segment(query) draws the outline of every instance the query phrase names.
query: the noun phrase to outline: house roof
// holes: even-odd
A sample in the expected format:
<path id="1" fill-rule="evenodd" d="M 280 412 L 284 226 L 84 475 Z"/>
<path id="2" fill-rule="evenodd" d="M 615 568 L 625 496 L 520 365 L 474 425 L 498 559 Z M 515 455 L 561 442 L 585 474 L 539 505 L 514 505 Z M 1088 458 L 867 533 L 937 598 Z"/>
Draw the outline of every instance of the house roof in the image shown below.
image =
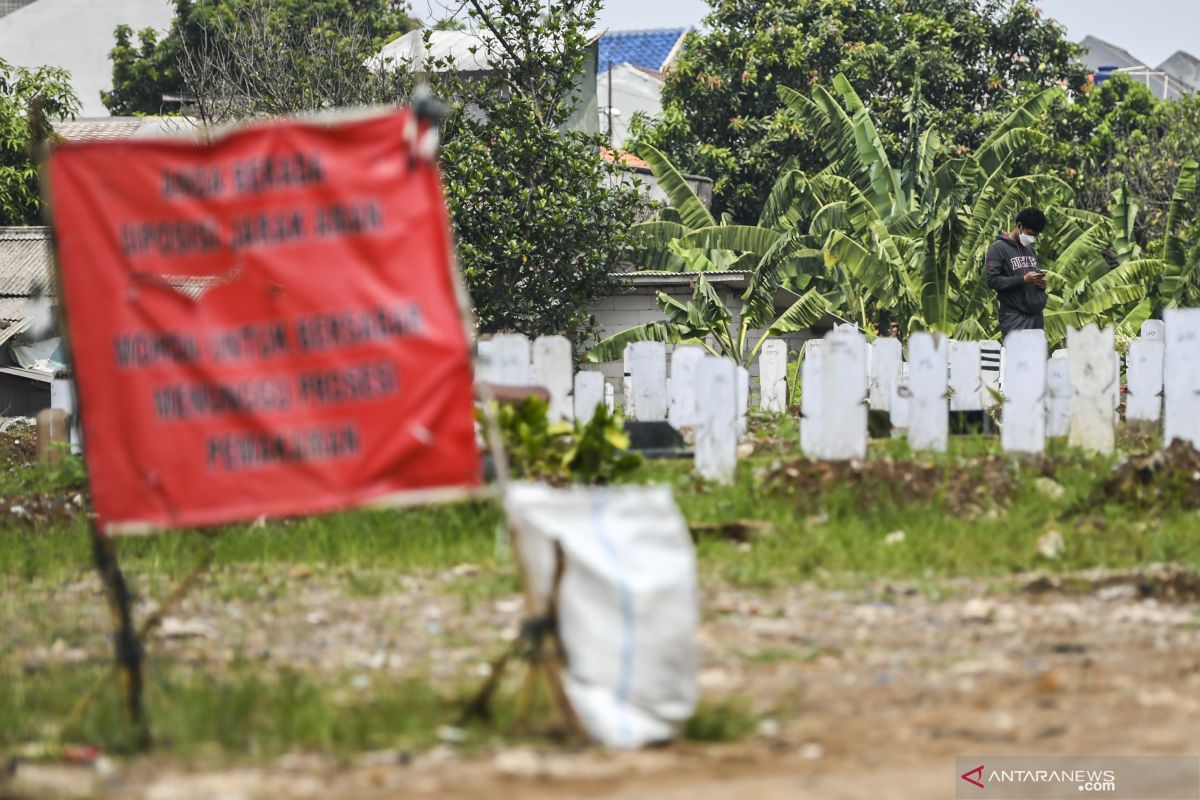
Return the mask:
<path id="1" fill-rule="evenodd" d="M 1090 69 L 1094 71 L 1106 66 L 1121 68 L 1134 67 L 1146 67 L 1145 63 L 1123 48 L 1094 36 L 1089 35 L 1079 42 L 1080 46 L 1084 48 L 1083 62 Z"/>
<path id="2" fill-rule="evenodd" d="M 1161 64 L 1158 69 L 1174 77 L 1181 83 L 1193 90 L 1200 91 L 1200 59 L 1190 53 L 1183 51 L 1178 51 Z"/>
<path id="3" fill-rule="evenodd" d="M 0 300 L 18 298 L 22 301 L 33 294 L 39 284 L 46 293 L 52 293 L 51 268 L 52 260 L 51 241 L 49 229 L 44 227 L 0 227 Z M 20 316 L 13 317 L 0 313 L 1 319 L 16 319 Z"/>
<path id="4" fill-rule="evenodd" d="M 54 126 L 55 133 L 66 142 L 83 142 L 110 141 L 166 137 L 196 139 L 200 129 L 186 118 L 178 116 L 143 116 L 139 117 L 87 117 L 58 122 Z"/>
<path id="5" fill-rule="evenodd" d="M 628 64 L 655 72 L 663 72 L 671 65 L 688 31 L 687 27 L 662 29 L 619 31 L 608 31 L 601 37 L 600 42 L 597 73 L 607 71 L 609 65 Z"/>
<path id="6" fill-rule="evenodd" d="M 105 141 L 130 139 L 144 123 L 137 118 L 113 117 L 111 118 L 88 118 L 59 122 L 54 127 L 55 132 L 65 141 L 76 142 Z"/>
<path id="7" fill-rule="evenodd" d="M 613 277 L 633 289 L 635 294 L 685 289 L 690 291 L 697 283 L 701 273 L 693 272 L 655 271 L 645 270 L 626 273 L 616 273 Z M 752 273 L 745 271 L 707 271 L 702 274 L 707 281 L 717 287 L 741 293 L 748 288 Z M 781 312 L 789 308 L 801 295 L 783 287 L 777 287 L 773 299 L 776 310 Z M 820 329 L 829 328 L 847 321 L 834 314 L 828 313 L 811 327 Z"/>
<path id="8" fill-rule="evenodd" d="M 382 49 L 369 63 L 375 67 L 386 66 L 389 61 L 395 64 L 408 64 L 420 69 L 431 58 L 439 62 L 448 61 L 454 70 L 465 73 L 487 72 L 491 67 L 487 45 L 495 38 L 485 30 L 465 30 L 427 31 L 423 29 L 414 29 L 386 44 Z M 593 43 L 602 36 L 598 30 L 589 35 L 589 43 Z M 427 34 L 430 43 L 424 42 Z"/>
<path id="9" fill-rule="evenodd" d="M 619 162 L 623 165 L 631 168 L 649 170 L 649 166 L 647 162 L 632 153 L 628 151 L 622 150 L 615 151 L 605 147 L 601 147 L 601 158 L 607 162 Z"/>

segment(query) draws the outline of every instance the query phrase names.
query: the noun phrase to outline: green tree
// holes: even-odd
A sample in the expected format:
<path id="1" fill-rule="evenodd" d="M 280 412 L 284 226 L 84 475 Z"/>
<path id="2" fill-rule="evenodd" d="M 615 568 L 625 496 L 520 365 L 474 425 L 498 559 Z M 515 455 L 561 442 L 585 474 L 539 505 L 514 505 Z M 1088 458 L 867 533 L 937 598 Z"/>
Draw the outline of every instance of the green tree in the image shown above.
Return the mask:
<path id="1" fill-rule="evenodd" d="M 1167 219 L 1184 164 L 1195 156 L 1200 138 L 1200 98 L 1193 96 L 1173 101 L 1160 101 L 1146 86 L 1125 75 L 1117 75 L 1069 102 L 1061 102 L 1048 118 L 1047 137 L 1030 152 L 1027 163 L 1062 176 L 1074 188 L 1078 207 L 1099 212 L 1106 211 L 1115 191 L 1125 192 L 1136 198 L 1142 213 L 1136 216 L 1135 235 L 1139 245 L 1146 248 L 1160 247 L 1166 233 Z M 1193 199 L 1188 203 L 1188 222 L 1200 218 L 1200 203 Z"/>
<path id="2" fill-rule="evenodd" d="M 600 0 L 587 0 L 544 3 L 539 0 L 468 0 L 468 17 L 481 34 L 480 54 L 485 53 L 491 68 L 485 75 L 459 76 L 447 63 L 429 65 L 443 95 L 453 99 L 456 109 L 446 125 L 442 162 L 460 262 L 476 307 L 479 326 L 484 332 L 511 330 L 529 334 L 564 333 L 579 342 L 592 325 L 587 306 L 614 288 L 609 276 L 619 268 L 642 200 L 624 178 L 623 168 L 600 159 L 601 139 L 563 130 L 577 103 L 576 88 Z"/>
<path id="3" fill-rule="evenodd" d="M 642 135 L 686 170 L 714 178 L 714 209 L 718 216 L 727 210 L 739 223 L 755 219 L 782 165 L 789 163 L 810 174 L 826 166 L 818 141 L 778 104 L 778 87 L 785 86 L 808 90 L 842 72 L 872 110 L 884 148 L 896 160 L 905 151 L 912 91 L 919 81 L 929 123 L 940 129 L 948 146 L 974 148 L 1004 115 L 1011 101 L 1058 84 L 1078 89 L 1086 84 L 1085 70 L 1074 62 L 1077 51 L 1059 26 L 1044 17 L 1031 0 L 831 0 L 799 3 L 776 0 L 710 0 L 712 8 L 701 31 L 690 34 L 678 61 L 666 78 L 662 120 Z"/>
<path id="4" fill-rule="evenodd" d="M 127 25 L 118 26 L 115 32 L 116 43 L 109 55 L 113 65 L 113 91 L 101 93 L 105 105 L 113 114 L 156 114 L 179 107 L 162 98 L 196 96 L 198 73 L 224 72 L 230 82 L 247 87 L 261 99 L 278 94 L 280 88 L 303 87 L 296 92 L 318 95 L 308 106 L 317 107 L 320 93 L 311 91 L 333 72 L 366 82 L 372 79 L 365 59 L 387 40 L 418 25 L 391 0 L 175 0 L 176 13 L 168 34 L 160 39 L 152 28 L 135 34 Z M 278 65 L 262 57 L 259 41 L 270 40 Z M 352 70 L 350 56 L 362 55 Z M 267 84 L 275 88 L 270 93 L 258 90 Z"/>
<path id="5" fill-rule="evenodd" d="M 53 136 L 47 126 L 58 120 L 74 118 L 79 109 L 79 103 L 71 87 L 67 71 L 52 67 L 29 69 L 13 67 L 0 58 L 0 225 L 31 225 L 41 223 L 41 196 L 38 178 L 38 145 Z"/>

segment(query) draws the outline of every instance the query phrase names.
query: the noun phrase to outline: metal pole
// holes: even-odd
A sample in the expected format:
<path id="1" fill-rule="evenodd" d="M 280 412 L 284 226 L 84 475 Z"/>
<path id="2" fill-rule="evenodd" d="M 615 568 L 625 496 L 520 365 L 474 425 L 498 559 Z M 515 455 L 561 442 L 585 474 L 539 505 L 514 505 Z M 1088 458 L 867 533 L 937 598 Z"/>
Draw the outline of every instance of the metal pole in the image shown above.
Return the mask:
<path id="1" fill-rule="evenodd" d="M 613 63 L 611 59 L 608 62 L 608 99 L 607 106 L 608 128 L 608 135 L 611 143 L 613 135 L 613 129 L 614 125 L 613 116 L 613 80 L 612 75 Z"/>

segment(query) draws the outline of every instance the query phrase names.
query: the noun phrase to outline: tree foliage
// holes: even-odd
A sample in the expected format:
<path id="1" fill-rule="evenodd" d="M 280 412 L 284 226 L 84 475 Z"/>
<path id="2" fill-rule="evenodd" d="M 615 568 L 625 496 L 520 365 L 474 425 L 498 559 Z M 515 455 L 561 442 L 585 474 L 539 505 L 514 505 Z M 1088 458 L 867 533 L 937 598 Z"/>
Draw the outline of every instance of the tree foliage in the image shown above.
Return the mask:
<path id="1" fill-rule="evenodd" d="M 884 150 L 897 160 L 909 145 L 913 90 L 919 82 L 926 122 L 940 129 L 948 146 L 972 148 L 980 144 L 1013 100 L 1059 84 L 1077 91 L 1087 83 L 1084 69 L 1074 61 L 1078 48 L 1066 39 L 1063 29 L 1044 17 L 1031 0 L 828 0 L 800 3 L 777 0 L 710 0 L 712 7 L 703 30 L 690 34 L 679 59 L 666 78 L 663 119 L 643 136 L 687 171 L 713 177 L 715 213 L 729 212 L 739 222 L 754 221 L 782 164 L 789 163 L 807 173 L 816 173 L 827 164 L 814 132 L 805 129 L 778 104 L 778 88 L 785 85 L 805 92 L 841 73 L 872 110 Z"/>
<path id="2" fill-rule="evenodd" d="M 272 114 L 275 106 L 306 104 L 310 107 L 338 104 L 356 83 L 374 80 L 365 62 L 386 40 L 415 27 L 416 22 L 391 0 L 175 0 L 176 13 L 168 34 L 161 38 L 152 28 L 135 33 L 126 25 L 115 30 L 116 43 L 109 56 L 113 64 L 113 91 L 101 93 L 105 105 L 113 114 L 157 114 L 177 109 L 179 104 L 162 98 L 196 98 L 198 91 L 217 87 L 196 86 L 198 79 L 220 73 L 223 84 L 236 85 L 241 102 L 265 100 L 261 114 Z M 323 82 L 333 77 L 344 78 L 342 91 L 323 89 Z M 211 90 L 204 97 L 214 100 Z"/>
<path id="3" fill-rule="evenodd" d="M 533 335 L 563 333 L 579 341 L 591 327 L 588 305 L 615 288 L 609 276 L 620 266 L 641 201 L 637 192 L 622 179 L 622 167 L 601 160 L 599 139 L 563 129 L 575 108 L 577 84 L 600 0 L 543 3 L 538 0 L 469 0 L 469 20 L 481 33 L 480 51 L 485 51 L 492 71 L 469 77 L 455 74 L 448 64 L 430 64 L 430 72 L 440 76 L 440 93 L 453 99 L 457 110 L 446 125 L 443 168 L 463 272 L 475 303 L 479 326 L 484 332 L 511 330 Z"/>
<path id="4" fill-rule="evenodd" d="M 1121 190 L 1137 198 L 1142 212 L 1138 217 L 1135 234 L 1139 245 L 1148 247 L 1164 238 L 1168 213 L 1184 163 L 1197 154 L 1200 143 L 1200 98 L 1192 95 L 1175 101 L 1159 101 L 1147 87 L 1126 75 L 1115 75 L 1103 84 L 1058 105 L 1047 120 L 1046 138 L 1029 153 L 1026 163 L 1059 175 L 1073 187 L 1078 207 L 1099 212 L 1107 210 L 1115 191 Z M 1192 201 L 1189 207 L 1191 219 L 1200 218 L 1200 203 Z"/>
<path id="5" fill-rule="evenodd" d="M 60 120 L 74 118 L 80 107 L 70 83 L 69 75 L 59 68 L 45 67 L 35 69 L 17 68 L 0 59 L 0 225 L 32 225 L 41 223 L 41 196 L 38 178 L 38 145 L 53 136 L 47 125 Z"/>

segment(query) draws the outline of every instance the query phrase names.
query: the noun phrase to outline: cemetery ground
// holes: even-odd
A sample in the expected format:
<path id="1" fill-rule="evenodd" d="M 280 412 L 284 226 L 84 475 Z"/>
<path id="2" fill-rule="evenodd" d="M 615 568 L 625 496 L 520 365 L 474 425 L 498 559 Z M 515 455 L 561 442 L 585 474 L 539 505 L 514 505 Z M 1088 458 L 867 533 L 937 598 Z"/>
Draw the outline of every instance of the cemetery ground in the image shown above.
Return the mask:
<path id="1" fill-rule="evenodd" d="M 399 512 L 363 512 L 230 528 L 210 537 L 188 532 L 120 541 L 120 552 L 143 618 L 210 546 L 214 564 L 201 585 L 167 615 L 149 643 L 147 701 L 156 750 L 134 757 L 112 685 L 72 719 L 75 704 L 110 664 L 109 617 L 90 562 L 83 469 L 73 460 L 52 471 L 37 468 L 28 438 L 0 439 L 0 630 L 0 754 L 14 760 L 0 780 L 0 797 L 83 796 L 134 798 L 247 797 L 600 797 L 925 798 L 950 795 L 954 756 L 973 754 L 1193 754 L 1200 726 L 1200 456 L 1180 447 L 1150 459 L 1151 444 L 1125 436 L 1116 458 L 1085 458 L 1055 443 L 1045 461 L 1022 463 L 1000 454 L 996 439 L 956 436 L 945 456 L 912 455 L 903 443 L 875 440 L 865 464 L 839 466 L 798 460 L 795 422 L 757 419 L 733 487 L 708 485 L 692 477 L 690 462 L 648 462 L 630 480 L 670 482 L 697 540 L 702 613 L 703 703 L 681 743 L 637 754 L 606 753 L 512 730 L 514 682 L 510 681 L 491 722 L 459 723 L 463 703 L 516 633 L 523 609 L 514 567 L 504 552 L 499 508 L 486 502 Z M 97 746 L 105 756 L 99 765 L 64 767 L 58 743 Z"/>

